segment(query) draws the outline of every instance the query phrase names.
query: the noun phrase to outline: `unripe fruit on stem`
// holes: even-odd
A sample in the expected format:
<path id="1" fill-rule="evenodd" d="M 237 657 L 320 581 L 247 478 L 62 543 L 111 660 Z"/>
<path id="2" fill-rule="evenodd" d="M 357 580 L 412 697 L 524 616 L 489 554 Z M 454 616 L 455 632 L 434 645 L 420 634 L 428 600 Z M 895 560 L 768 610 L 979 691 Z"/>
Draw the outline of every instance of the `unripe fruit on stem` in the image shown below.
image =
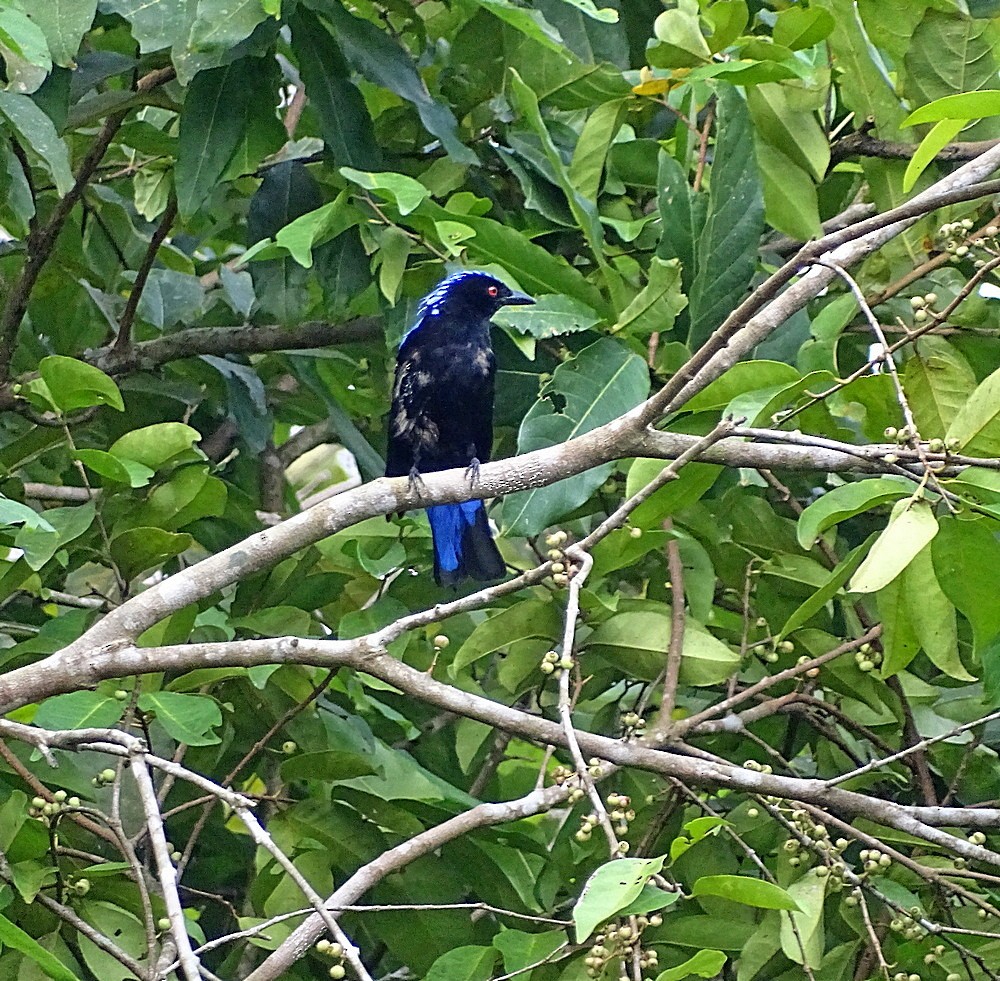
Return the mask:
<path id="1" fill-rule="evenodd" d="M 157 929 L 161 931 L 165 931 L 170 929 L 170 921 L 168 917 L 163 917 L 157 920 Z"/>
<path id="2" fill-rule="evenodd" d="M 291 755 L 297 752 L 298 748 L 297 743 L 292 740 L 288 740 L 282 743 L 282 752 L 287 755 Z"/>

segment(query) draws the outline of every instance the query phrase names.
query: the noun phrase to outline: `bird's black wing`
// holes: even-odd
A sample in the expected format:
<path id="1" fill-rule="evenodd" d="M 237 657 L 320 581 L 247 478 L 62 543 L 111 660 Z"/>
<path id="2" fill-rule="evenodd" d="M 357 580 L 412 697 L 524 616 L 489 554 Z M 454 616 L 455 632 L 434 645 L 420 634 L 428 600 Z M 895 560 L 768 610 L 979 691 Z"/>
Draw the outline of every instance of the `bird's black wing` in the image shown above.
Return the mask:
<path id="1" fill-rule="evenodd" d="M 436 426 L 427 416 L 426 408 L 433 377 L 421 367 L 422 353 L 418 346 L 404 344 L 398 355 L 388 426 L 386 476 L 407 476 L 415 467 L 419 469 L 421 451 L 429 449 L 436 438 Z"/>

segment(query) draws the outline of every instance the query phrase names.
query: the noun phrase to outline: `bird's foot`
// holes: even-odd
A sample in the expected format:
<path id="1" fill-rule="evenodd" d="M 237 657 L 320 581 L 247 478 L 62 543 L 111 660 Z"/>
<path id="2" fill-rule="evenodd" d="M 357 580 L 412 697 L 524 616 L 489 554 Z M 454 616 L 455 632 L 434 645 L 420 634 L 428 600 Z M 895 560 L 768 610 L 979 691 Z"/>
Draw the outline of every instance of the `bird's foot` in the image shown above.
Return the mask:
<path id="1" fill-rule="evenodd" d="M 480 474 L 480 462 L 478 458 L 473 455 L 465 471 L 465 475 L 472 486 L 479 482 Z"/>
<path id="2" fill-rule="evenodd" d="M 425 484 L 419 471 L 415 465 L 410 470 L 408 476 L 408 482 L 410 491 L 419 495 L 425 488 Z"/>

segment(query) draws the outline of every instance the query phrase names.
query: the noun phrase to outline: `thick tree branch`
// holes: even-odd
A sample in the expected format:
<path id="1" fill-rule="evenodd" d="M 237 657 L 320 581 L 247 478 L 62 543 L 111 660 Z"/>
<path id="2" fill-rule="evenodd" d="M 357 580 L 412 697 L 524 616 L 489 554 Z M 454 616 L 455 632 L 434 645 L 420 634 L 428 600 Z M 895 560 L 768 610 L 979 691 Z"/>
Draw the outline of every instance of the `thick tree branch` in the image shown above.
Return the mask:
<path id="1" fill-rule="evenodd" d="M 359 318 L 344 324 L 334 325 L 324 321 L 310 321 L 291 327 L 279 325 L 200 328 L 190 328 L 138 343 L 122 353 L 109 346 L 86 352 L 84 359 L 107 373 L 119 375 L 141 370 L 151 370 L 172 361 L 203 355 L 252 354 L 288 351 L 375 340 L 383 336 L 381 322 L 376 318 Z"/>
<path id="2" fill-rule="evenodd" d="M 834 143 L 831 147 L 831 165 L 854 156 L 865 156 L 886 159 L 912 159 L 920 144 L 898 142 L 883 140 L 862 132 L 855 132 Z M 998 144 L 996 140 L 949 143 L 933 157 L 937 162 L 961 162 L 975 159 Z"/>

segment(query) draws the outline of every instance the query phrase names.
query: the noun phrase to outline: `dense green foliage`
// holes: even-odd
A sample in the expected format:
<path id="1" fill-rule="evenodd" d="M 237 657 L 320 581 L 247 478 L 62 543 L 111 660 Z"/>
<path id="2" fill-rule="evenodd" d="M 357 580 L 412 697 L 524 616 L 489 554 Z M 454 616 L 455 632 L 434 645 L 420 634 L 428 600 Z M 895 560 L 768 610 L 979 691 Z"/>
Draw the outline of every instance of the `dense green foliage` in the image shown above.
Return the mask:
<path id="1" fill-rule="evenodd" d="M 191 944 L 228 938 L 196 955 L 217 978 L 315 978 L 341 969 L 336 947 L 283 943 L 312 908 L 294 869 L 324 898 L 355 882 L 338 919 L 371 977 L 466 979 L 682 978 L 955 981 L 998 978 L 1000 835 L 976 829 L 998 825 L 1000 662 L 1000 324 L 992 284 L 1000 241 L 989 191 L 919 213 L 915 224 L 847 263 L 787 314 L 768 313 L 774 273 L 802 242 L 904 204 L 1000 138 L 996 93 L 941 105 L 910 125 L 907 114 L 931 101 L 993 87 L 1000 67 L 1000 5 L 993 0 L 530 0 L 0 0 L 0 227 L 0 529 L 7 558 L 1 562 L 0 789 L 0 979 L 197 977 L 170 933 L 172 855 Z M 731 415 L 753 430 L 701 454 L 612 528 L 600 524 L 666 466 L 614 446 L 538 486 L 515 460 L 502 472 L 513 491 L 491 506 L 505 559 L 520 572 L 551 560 L 534 579 L 435 611 L 454 596 L 434 586 L 426 519 L 351 489 L 380 475 L 394 350 L 423 293 L 457 266 L 486 268 L 539 300 L 498 316 L 497 459 L 553 448 L 619 419 L 695 367 L 711 366 L 655 423 L 667 432 L 700 437 Z M 751 314 L 765 319 L 755 348 L 723 373 L 724 341 L 749 336 Z M 619 739 L 611 775 L 584 734 Z M 264 844 L 223 786 L 256 801 Z M 574 777 L 570 712 L 588 763 Z M 232 547 L 211 575 L 198 562 Z M 590 819 L 600 793 L 611 817 Z"/>

